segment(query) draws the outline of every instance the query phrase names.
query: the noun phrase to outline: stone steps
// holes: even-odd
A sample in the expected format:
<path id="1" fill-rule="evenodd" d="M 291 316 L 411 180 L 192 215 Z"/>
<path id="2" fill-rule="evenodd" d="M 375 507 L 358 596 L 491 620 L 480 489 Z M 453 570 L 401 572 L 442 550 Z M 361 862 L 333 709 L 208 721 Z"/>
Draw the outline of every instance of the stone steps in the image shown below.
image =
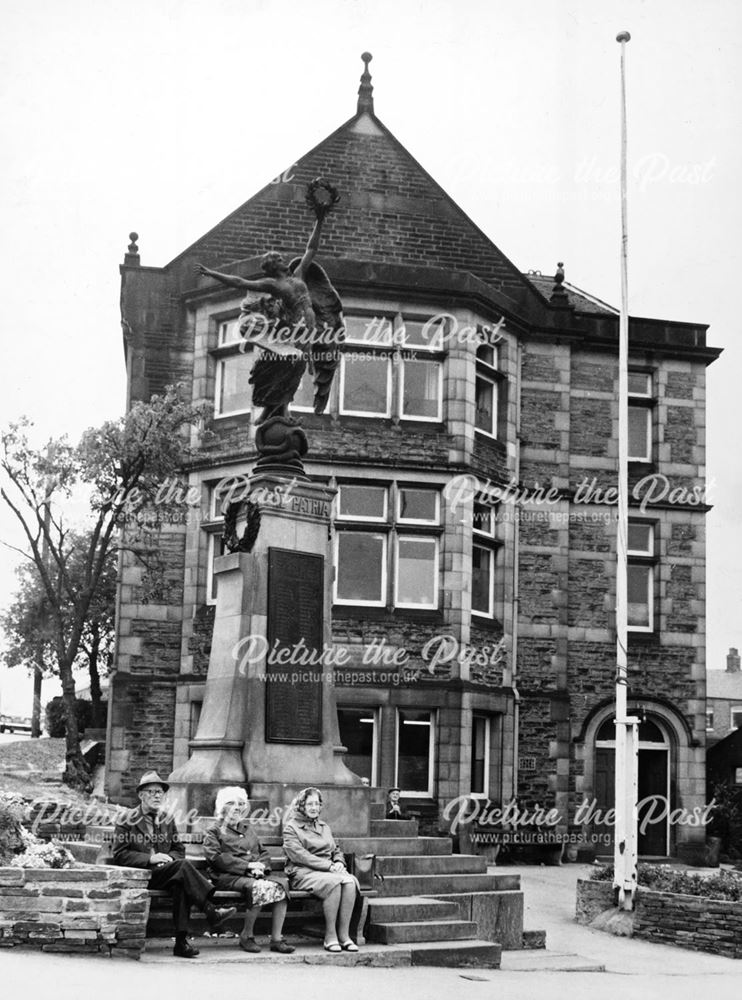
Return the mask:
<path id="1" fill-rule="evenodd" d="M 428 919 L 420 921 L 372 923 L 368 928 L 367 940 L 385 944 L 393 944 L 466 940 L 476 940 L 478 936 L 477 923 L 473 921 L 453 920 L 435 920 Z"/>
<path id="2" fill-rule="evenodd" d="M 426 875 L 422 874 L 385 876 L 383 881 L 379 883 L 379 895 L 383 897 L 394 896 L 411 896 L 482 892 L 504 889 L 516 889 L 520 886 L 518 876 L 500 876 L 483 874 L 442 874 Z"/>
<path id="3" fill-rule="evenodd" d="M 430 920 L 442 920 L 451 917 L 461 920 L 459 907 L 456 902 L 451 902 L 425 897 L 393 897 L 369 899 L 370 923 L 398 922 Z"/>
<path id="4" fill-rule="evenodd" d="M 476 940 L 461 942 L 432 942 L 410 946 L 410 965 L 417 966 L 460 968 L 500 968 L 502 950 L 500 945 L 496 943 Z"/>
<path id="5" fill-rule="evenodd" d="M 373 837 L 417 837 L 418 829 L 418 825 L 416 820 L 397 820 L 371 819 L 369 833 Z"/>
<path id="6" fill-rule="evenodd" d="M 379 854 L 377 858 L 378 867 L 384 877 L 398 875 L 476 874 L 487 874 L 487 861 L 485 857 L 474 855 L 391 855 Z"/>
<path id="7" fill-rule="evenodd" d="M 340 843 L 343 850 L 360 854 L 372 853 L 381 856 L 387 857 L 395 855 L 450 855 L 452 851 L 452 844 L 450 838 L 432 837 L 397 836 L 372 836 L 368 837 L 348 837 L 340 838 Z"/>

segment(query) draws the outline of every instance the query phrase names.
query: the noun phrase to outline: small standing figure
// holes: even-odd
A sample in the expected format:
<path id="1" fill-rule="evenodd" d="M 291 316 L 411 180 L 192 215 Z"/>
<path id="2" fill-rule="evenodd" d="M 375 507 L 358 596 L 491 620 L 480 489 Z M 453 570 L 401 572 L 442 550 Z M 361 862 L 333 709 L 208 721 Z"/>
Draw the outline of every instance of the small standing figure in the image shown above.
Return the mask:
<path id="1" fill-rule="evenodd" d="M 401 793 L 399 787 L 393 787 L 388 790 L 387 800 L 386 819 L 397 820 L 403 820 L 408 818 L 403 811 L 400 802 L 400 797 Z"/>

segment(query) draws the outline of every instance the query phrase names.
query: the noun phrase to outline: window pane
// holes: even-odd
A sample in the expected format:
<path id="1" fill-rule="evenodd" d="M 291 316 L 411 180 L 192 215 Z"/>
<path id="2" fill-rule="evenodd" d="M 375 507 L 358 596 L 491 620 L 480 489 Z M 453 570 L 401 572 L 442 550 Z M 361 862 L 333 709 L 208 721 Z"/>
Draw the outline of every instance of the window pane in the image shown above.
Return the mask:
<path id="1" fill-rule="evenodd" d="M 429 712 L 421 711 L 399 710 L 397 783 L 403 791 L 427 792 L 431 786 L 430 763 L 430 753 L 432 733 L 431 717 Z"/>
<path id="2" fill-rule="evenodd" d="M 340 485 L 339 490 L 339 517 L 386 520 L 386 489 L 382 487 L 373 487 L 346 485 Z"/>
<path id="3" fill-rule="evenodd" d="M 390 345 L 392 341 L 392 323 L 387 317 L 361 317 L 345 316 L 346 341 L 367 344 Z"/>
<path id="4" fill-rule="evenodd" d="M 432 317 L 430 321 L 423 322 L 410 320 L 404 320 L 402 330 L 402 343 L 409 346 L 425 347 L 431 349 L 439 349 L 444 341 L 445 327 L 442 319 L 436 321 Z"/>
<path id="5" fill-rule="evenodd" d="M 651 598 L 652 567 L 648 566 L 629 564 L 628 569 L 628 626 L 649 628 L 651 624 L 650 608 Z"/>
<path id="6" fill-rule="evenodd" d="M 343 357 L 343 370 L 344 382 L 342 408 L 343 412 L 354 412 L 381 415 L 388 415 L 389 409 L 388 398 L 389 394 L 388 383 L 389 362 L 387 358 L 366 358 L 346 353 Z"/>
<path id="7" fill-rule="evenodd" d="M 651 396 L 651 375 L 646 373 L 628 372 L 628 390 L 629 394 L 647 397 Z"/>
<path id="8" fill-rule="evenodd" d="M 652 525 L 635 522 L 629 522 L 628 529 L 628 550 L 633 553 L 649 555 L 653 555 L 652 541 L 653 529 Z"/>
<path id="9" fill-rule="evenodd" d="M 252 387 L 248 382 L 254 358 L 251 353 L 247 354 L 241 353 L 220 361 L 221 377 L 219 404 L 219 414 L 250 410 L 252 397 Z"/>
<path id="10" fill-rule="evenodd" d="M 487 731 L 488 719 L 481 716 L 474 716 L 472 730 L 472 759 L 471 782 L 471 792 L 477 794 L 484 794 L 488 791 L 485 785 L 486 769 Z"/>
<path id="11" fill-rule="evenodd" d="M 366 532 L 343 532 L 338 533 L 337 599 L 344 602 L 383 603 L 384 595 L 383 591 L 385 571 L 385 536 Z"/>
<path id="12" fill-rule="evenodd" d="M 476 428 L 490 434 L 495 434 L 495 426 L 496 392 L 494 382 L 477 375 L 476 380 L 475 407 L 476 405 L 475 422 Z"/>
<path id="13" fill-rule="evenodd" d="M 214 559 L 226 554 L 226 548 L 222 536 L 211 534 L 209 538 L 208 565 L 207 573 L 208 577 L 207 584 L 207 589 L 209 601 L 215 602 L 217 597 L 217 579 L 213 572 L 214 564 Z"/>
<path id="14" fill-rule="evenodd" d="M 303 374 L 302 379 L 291 404 L 291 409 L 304 409 L 313 410 L 314 406 L 314 383 L 308 367 Z"/>
<path id="15" fill-rule="evenodd" d="M 220 346 L 242 340 L 239 330 L 239 318 L 223 322 L 219 326 L 219 334 L 218 341 Z"/>
<path id="16" fill-rule="evenodd" d="M 491 595 L 492 591 L 492 572 L 493 554 L 491 550 L 474 545 L 472 560 L 472 611 L 491 616 L 493 612 Z"/>
<path id="17" fill-rule="evenodd" d="M 402 605 L 417 605 L 431 607 L 437 606 L 437 569 L 436 564 L 437 540 L 426 538 L 407 538 L 399 537 L 397 548 L 397 580 L 396 603 Z"/>
<path id="18" fill-rule="evenodd" d="M 404 381 L 402 415 L 408 417 L 412 416 L 439 419 L 440 411 L 439 401 L 440 397 L 440 365 L 436 362 L 415 361 L 405 360 L 403 364 L 403 377 Z"/>
<path id="19" fill-rule="evenodd" d="M 420 521 L 437 524 L 439 520 L 438 507 L 438 495 L 437 491 L 432 490 L 401 488 L 399 492 L 399 520 Z"/>
<path id="20" fill-rule="evenodd" d="M 373 777 L 372 772 L 375 723 L 373 710 L 367 709 L 348 709 L 338 708 L 338 718 L 341 744 L 345 746 L 348 752 L 343 759 L 344 764 L 353 772 L 360 777 L 366 777 L 371 784 Z"/>
<path id="21" fill-rule="evenodd" d="M 476 356 L 477 360 L 486 364 L 493 368 L 497 368 L 497 349 L 493 346 L 484 344 L 477 348 Z"/>
<path id="22" fill-rule="evenodd" d="M 493 509 L 489 506 L 475 501 L 473 507 L 473 530 L 492 536 L 494 526 Z"/>
<path id="23" fill-rule="evenodd" d="M 629 458 L 648 461 L 650 457 L 649 448 L 649 433 L 651 412 L 647 407 L 628 406 Z"/>

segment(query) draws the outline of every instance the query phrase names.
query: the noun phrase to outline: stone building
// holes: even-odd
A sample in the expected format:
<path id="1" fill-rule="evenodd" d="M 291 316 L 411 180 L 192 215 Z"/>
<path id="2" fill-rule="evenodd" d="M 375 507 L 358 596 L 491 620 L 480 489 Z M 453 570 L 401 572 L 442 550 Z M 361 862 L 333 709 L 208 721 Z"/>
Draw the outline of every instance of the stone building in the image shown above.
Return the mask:
<path id="1" fill-rule="evenodd" d="M 740 667 L 740 656 L 737 648 L 730 648 L 726 658 L 726 670 L 709 670 L 707 674 L 707 743 L 713 744 L 731 734 L 737 729 L 742 728 L 742 671 Z"/>
<path id="2" fill-rule="evenodd" d="M 320 174 L 338 186 L 343 199 L 326 222 L 318 257 L 342 296 L 348 336 L 326 414 L 311 413 L 308 385 L 302 384 L 295 403 L 311 442 L 306 474 L 338 490 L 332 528 L 336 550 L 333 643 L 347 651 L 347 666 L 336 677 L 340 730 L 350 768 L 377 786 L 401 785 L 406 806 L 446 827 L 446 805 L 462 796 L 496 805 L 512 800 L 557 808 L 565 832 L 584 798 L 603 808 L 612 802 L 612 712 L 615 665 L 615 487 L 617 456 L 617 310 L 565 282 L 561 264 L 554 278 L 522 273 L 430 177 L 375 115 L 369 74 L 364 73 L 353 117 L 164 267 L 144 266 L 133 241 L 121 268 L 121 310 L 130 400 L 147 399 L 170 382 L 214 408 L 198 456 L 183 477 L 196 504 L 167 524 L 161 517 L 136 529 L 151 553 L 146 566 L 125 556 L 120 576 L 116 669 L 111 686 L 107 787 L 111 796 L 129 798 L 145 765 L 167 773 L 187 760 L 203 694 L 214 609 L 212 562 L 221 551 L 221 504 L 226 487 L 250 473 L 255 457 L 249 373 L 253 359 L 236 334 L 240 294 L 195 275 L 195 262 L 247 277 L 259 276 L 259 256 L 273 248 L 291 257 L 302 251 L 313 220 L 304 200 L 307 183 Z M 641 794 L 666 794 L 674 807 L 693 808 L 704 801 L 705 681 L 704 556 L 705 366 L 717 357 L 703 325 L 632 317 L 630 324 L 630 473 L 633 495 L 629 530 L 630 704 L 641 716 Z M 640 843 L 643 853 L 673 854 L 692 831 L 660 821 Z"/>

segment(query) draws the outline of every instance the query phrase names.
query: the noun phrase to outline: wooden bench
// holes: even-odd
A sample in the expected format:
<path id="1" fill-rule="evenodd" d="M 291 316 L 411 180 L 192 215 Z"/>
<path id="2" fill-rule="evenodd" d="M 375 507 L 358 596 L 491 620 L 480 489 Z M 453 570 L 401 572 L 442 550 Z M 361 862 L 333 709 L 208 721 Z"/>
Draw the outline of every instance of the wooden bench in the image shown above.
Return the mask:
<path id="1" fill-rule="evenodd" d="M 313 893 L 303 890 L 290 890 L 288 916 L 298 916 L 311 912 L 313 916 L 321 912 L 321 902 Z M 360 904 L 355 908 L 351 924 L 351 935 L 359 944 L 363 944 L 365 939 L 363 933 L 368 915 L 368 901 L 379 894 L 376 889 L 363 888 L 360 894 Z M 186 858 L 197 868 L 205 873 L 207 868 L 206 860 L 199 851 L 204 839 L 204 833 L 180 834 L 180 839 L 186 849 Z M 245 910 L 245 900 L 242 893 L 225 890 L 216 890 L 212 901 L 219 906 L 234 906 L 242 914 Z M 156 911 L 164 908 L 160 904 L 169 904 L 171 897 L 166 890 L 149 890 L 149 895 Z M 285 866 L 287 857 L 282 853 L 271 854 L 270 862 L 272 872 L 281 872 Z M 280 842 L 275 838 L 264 838 L 262 842 L 264 847 L 280 850 Z M 103 833 L 103 844 L 110 846 L 113 842 L 114 830 Z M 304 907 L 305 900 L 316 903 L 312 911 Z"/>

